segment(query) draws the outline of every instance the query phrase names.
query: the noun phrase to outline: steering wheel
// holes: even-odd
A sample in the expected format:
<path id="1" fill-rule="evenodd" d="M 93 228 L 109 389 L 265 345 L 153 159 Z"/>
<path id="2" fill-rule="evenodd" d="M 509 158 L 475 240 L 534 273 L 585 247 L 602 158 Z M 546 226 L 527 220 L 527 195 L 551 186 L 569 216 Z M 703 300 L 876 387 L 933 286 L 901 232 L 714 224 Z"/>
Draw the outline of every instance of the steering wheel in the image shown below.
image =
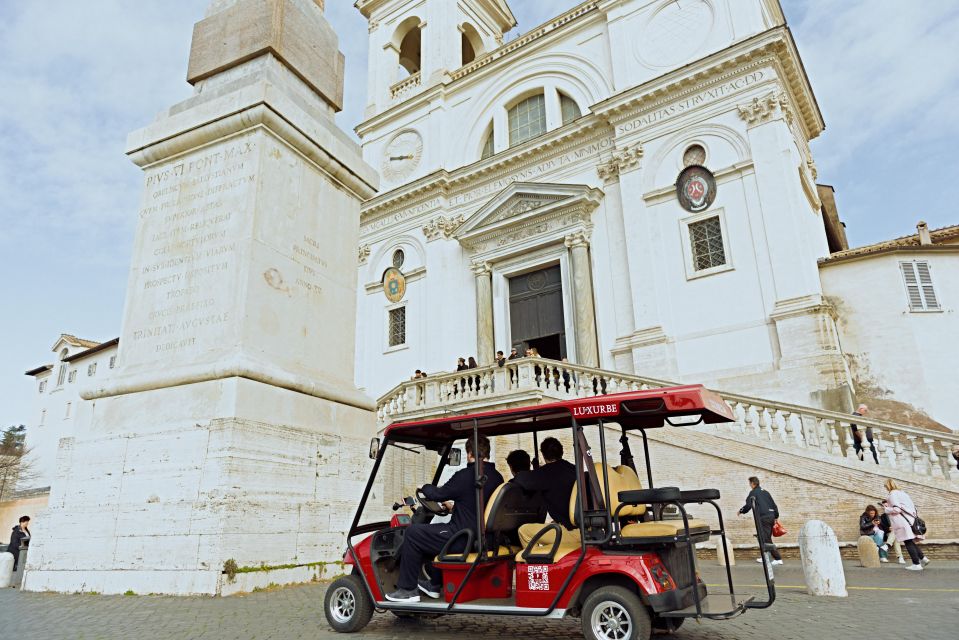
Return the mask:
<path id="1" fill-rule="evenodd" d="M 435 516 L 442 517 L 446 516 L 450 514 L 450 510 L 445 507 L 442 503 L 430 500 L 424 496 L 421 488 L 416 489 L 416 496 L 421 506 L 428 512 Z"/>

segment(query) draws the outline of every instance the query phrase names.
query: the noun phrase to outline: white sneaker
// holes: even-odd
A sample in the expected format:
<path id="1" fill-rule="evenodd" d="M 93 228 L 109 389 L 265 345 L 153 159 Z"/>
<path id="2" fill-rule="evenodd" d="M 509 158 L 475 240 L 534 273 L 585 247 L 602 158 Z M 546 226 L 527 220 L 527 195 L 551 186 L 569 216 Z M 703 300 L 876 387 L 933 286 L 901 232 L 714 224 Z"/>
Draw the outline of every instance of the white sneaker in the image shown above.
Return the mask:
<path id="1" fill-rule="evenodd" d="M 906 567 L 906 570 L 915 571 L 922 571 L 923 569 L 922 565 L 910 565 Z"/>
<path id="2" fill-rule="evenodd" d="M 761 558 L 757 558 L 756 561 L 758 563 L 762 563 L 763 561 L 764 560 L 760 557 Z"/>
<path id="3" fill-rule="evenodd" d="M 929 564 L 930 562 L 930 561 L 927 557 L 923 557 L 921 560 L 922 565 L 925 566 Z"/>
<path id="4" fill-rule="evenodd" d="M 879 549 L 883 551 L 888 551 L 889 547 L 889 545 L 888 544 L 884 544 L 880 546 L 879 545 Z"/>
<path id="5" fill-rule="evenodd" d="M 898 564 L 906 564 L 905 560 L 902 556 L 898 557 Z"/>
<path id="6" fill-rule="evenodd" d="M 772 565 L 777 566 L 782 565 L 784 564 L 783 560 L 773 560 L 772 563 Z"/>
<path id="7" fill-rule="evenodd" d="M 882 563 L 887 563 L 889 562 L 888 558 L 883 557 L 878 560 Z"/>

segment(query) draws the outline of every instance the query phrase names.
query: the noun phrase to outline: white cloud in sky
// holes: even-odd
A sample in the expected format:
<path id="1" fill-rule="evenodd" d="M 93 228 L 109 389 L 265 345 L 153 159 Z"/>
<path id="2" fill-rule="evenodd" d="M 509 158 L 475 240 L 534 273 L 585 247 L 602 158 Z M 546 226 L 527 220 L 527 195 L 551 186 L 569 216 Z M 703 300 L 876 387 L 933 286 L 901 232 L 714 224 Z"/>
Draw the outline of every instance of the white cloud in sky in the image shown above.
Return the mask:
<path id="1" fill-rule="evenodd" d="M 29 0 L 0 0 L 0 194 L 0 296 L 5 312 L 0 317 L 0 332 L 8 341 L 0 366 L 0 426 L 17 420 L 30 424 L 34 389 L 22 372 L 49 359 L 49 347 L 61 330 L 100 340 L 118 335 L 136 211 L 142 185 L 141 172 L 123 155 L 127 133 L 149 123 L 155 114 L 191 94 L 185 76 L 193 23 L 203 16 L 207 0 Z M 835 185 L 853 243 L 862 244 L 908 233 L 921 215 L 934 227 L 959 223 L 951 198 L 940 196 L 940 185 L 957 173 L 956 147 L 959 140 L 959 63 L 955 34 L 959 33 L 959 4 L 954 0 L 784 0 L 783 4 L 827 122 L 827 131 L 813 145 L 822 181 Z M 362 119 L 366 88 L 367 29 L 365 20 L 353 7 L 353 0 L 327 0 L 327 11 L 347 58 L 346 107 L 336 120 L 348 132 Z M 574 6 L 580 0 L 510 0 L 523 32 Z"/>

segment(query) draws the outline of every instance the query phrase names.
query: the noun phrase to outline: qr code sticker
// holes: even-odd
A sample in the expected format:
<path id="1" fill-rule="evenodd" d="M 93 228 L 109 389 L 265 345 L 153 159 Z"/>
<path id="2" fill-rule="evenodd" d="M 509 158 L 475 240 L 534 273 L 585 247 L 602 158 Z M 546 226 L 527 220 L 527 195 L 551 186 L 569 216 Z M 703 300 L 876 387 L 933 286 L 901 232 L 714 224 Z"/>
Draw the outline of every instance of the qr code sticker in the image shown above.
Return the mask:
<path id="1" fill-rule="evenodd" d="M 549 565 L 528 565 L 528 587 L 530 591 L 549 591 Z"/>

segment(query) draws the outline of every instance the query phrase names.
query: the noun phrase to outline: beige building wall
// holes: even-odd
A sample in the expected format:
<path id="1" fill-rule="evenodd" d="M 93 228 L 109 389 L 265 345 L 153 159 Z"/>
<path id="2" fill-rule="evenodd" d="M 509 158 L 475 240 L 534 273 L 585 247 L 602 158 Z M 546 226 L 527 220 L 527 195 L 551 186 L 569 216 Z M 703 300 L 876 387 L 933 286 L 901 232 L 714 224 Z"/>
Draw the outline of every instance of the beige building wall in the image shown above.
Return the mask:
<path id="1" fill-rule="evenodd" d="M 856 399 L 869 405 L 873 417 L 924 427 L 944 426 L 959 431 L 959 408 L 955 404 L 956 364 L 959 360 L 959 319 L 956 314 L 959 307 L 959 244 L 912 248 L 869 256 L 858 259 L 823 263 L 820 268 L 824 292 L 835 309 L 842 347 L 854 382 Z M 941 308 L 934 310 L 911 310 L 899 263 L 920 261 L 928 263 L 934 290 Z"/>

